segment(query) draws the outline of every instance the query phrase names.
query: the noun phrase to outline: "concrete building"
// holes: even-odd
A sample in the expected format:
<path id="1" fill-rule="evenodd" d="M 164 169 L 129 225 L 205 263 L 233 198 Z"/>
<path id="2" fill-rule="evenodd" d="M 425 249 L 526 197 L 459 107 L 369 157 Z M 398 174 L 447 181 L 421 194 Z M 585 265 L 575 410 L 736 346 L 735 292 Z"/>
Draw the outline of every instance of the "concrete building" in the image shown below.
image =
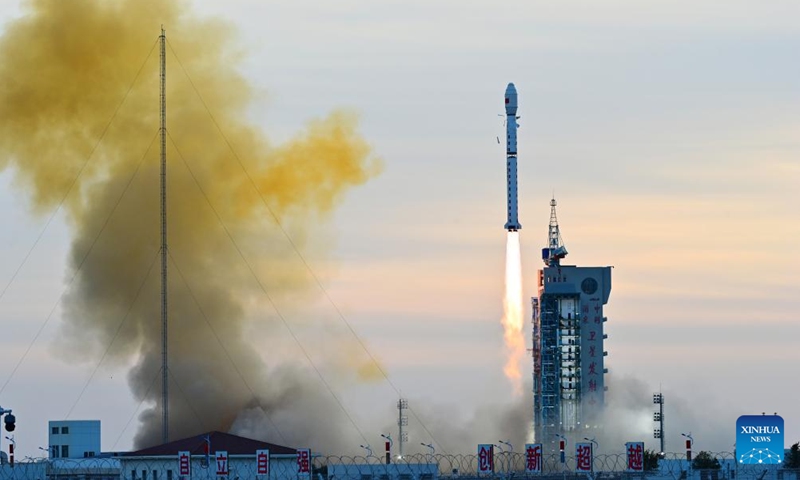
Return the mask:
<path id="1" fill-rule="evenodd" d="M 585 430 L 599 427 L 598 423 L 605 399 L 605 374 L 604 325 L 606 318 L 603 313 L 603 307 L 608 301 L 611 289 L 611 267 L 581 267 L 561 264 L 561 260 L 568 254 L 562 240 L 556 215 L 556 200 L 550 201 L 551 213 L 547 247 L 542 250 L 542 258 L 546 266 L 538 272 L 538 295 L 532 299 L 533 352 L 534 427 L 537 441 L 547 444 L 557 443 L 559 435 L 566 437 L 572 445 L 591 433 Z"/>
<path id="2" fill-rule="evenodd" d="M 50 459 L 64 458 L 68 459 L 89 458 L 99 455 L 101 450 L 101 422 L 97 420 L 64 420 L 60 421 L 48 421 L 48 440 Z"/>

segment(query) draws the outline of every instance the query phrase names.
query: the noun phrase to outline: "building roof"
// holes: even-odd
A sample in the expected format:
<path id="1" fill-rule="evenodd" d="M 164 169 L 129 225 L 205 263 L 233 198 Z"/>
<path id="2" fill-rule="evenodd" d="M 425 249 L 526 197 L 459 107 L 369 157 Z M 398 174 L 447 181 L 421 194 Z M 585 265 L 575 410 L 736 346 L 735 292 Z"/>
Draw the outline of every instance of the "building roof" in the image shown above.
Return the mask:
<path id="1" fill-rule="evenodd" d="M 206 453 L 205 448 L 206 438 L 210 436 L 210 452 L 227 451 L 229 455 L 255 455 L 256 450 L 263 449 L 268 449 L 271 454 L 296 454 L 296 449 L 217 431 L 207 433 L 151 447 L 128 453 L 126 456 L 163 456 L 176 455 L 182 451 L 188 451 L 192 454 L 201 455 Z"/>

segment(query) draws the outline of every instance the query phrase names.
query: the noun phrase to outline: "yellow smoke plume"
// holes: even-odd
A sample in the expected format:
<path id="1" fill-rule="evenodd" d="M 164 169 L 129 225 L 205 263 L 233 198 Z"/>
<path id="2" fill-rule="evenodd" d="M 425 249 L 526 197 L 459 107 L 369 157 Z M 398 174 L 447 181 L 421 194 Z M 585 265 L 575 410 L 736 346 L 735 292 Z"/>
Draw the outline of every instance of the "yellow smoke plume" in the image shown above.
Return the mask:
<path id="1" fill-rule="evenodd" d="M 77 272 L 64 302 L 64 325 L 57 349 L 71 358 L 96 361 L 114 338 L 108 361 L 120 364 L 136 360 L 128 376 L 133 394 L 153 407 L 142 415 L 136 443 L 140 446 L 158 442 L 160 382 L 153 382 L 160 368 L 159 269 L 155 261 L 159 247 L 158 37 L 162 24 L 167 30 L 168 199 L 170 270 L 170 373 L 173 395 L 170 401 L 172 439 L 214 429 L 227 430 L 244 408 L 253 408 L 253 393 L 243 385 L 240 372 L 270 415 L 312 423 L 319 419 L 334 425 L 328 407 L 300 413 L 292 410 L 299 395 L 329 395 L 313 391 L 294 374 L 269 375 L 277 366 L 266 366 L 259 352 L 272 347 L 261 345 L 257 351 L 245 338 L 246 327 L 278 332 L 281 323 L 272 311 L 256 315 L 263 324 L 250 325 L 252 298 L 260 298 L 259 309 L 269 310 L 259 283 L 273 296 L 308 285 L 308 274 L 277 226 L 265 203 L 293 235 L 299 248 L 350 187 L 364 183 L 379 172 L 380 164 L 358 132 L 354 114 L 340 111 L 309 123 L 306 129 L 284 145 L 273 145 L 259 128 L 246 120 L 246 110 L 254 99 L 253 89 L 236 69 L 241 56 L 230 25 L 193 16 L 186 2 L 174 0 L 33 0 L 23 4 L 23 16 L 6 24 L 0 39 L 0 168 L 13 170 L 16 184 L 28 194 L 36 213 L 52 212 L 64 199 L 63 212 L 73 234 L 68 279 Z M 325 443 L 324 433 L 297 424 L 292 438 L 271 437 L 273 441 Z M 248 263 L 253 266 L 259 282 L 254 281 Z"/>

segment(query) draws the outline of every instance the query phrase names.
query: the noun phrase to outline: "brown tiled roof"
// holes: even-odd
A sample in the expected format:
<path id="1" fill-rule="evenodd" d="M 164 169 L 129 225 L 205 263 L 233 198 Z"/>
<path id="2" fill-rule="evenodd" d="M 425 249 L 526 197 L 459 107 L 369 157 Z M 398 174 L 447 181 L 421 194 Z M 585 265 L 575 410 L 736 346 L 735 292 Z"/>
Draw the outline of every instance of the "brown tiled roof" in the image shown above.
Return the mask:
<path id="1" fill-rule="evenodd" d="M 260 449 L 268 449 L 271 454 L 296 454 L 296 449 L 238 436 L 217 431 L 207 433 L 128 453 L 126 456 L 159 456 L 176 455 L 181 451 L 189 451 L 193 455 L 201 455 L 205 453 L 206 436 L 210 436 L 211 443 L 209 452 L 227 451 L 229 455 L 253 454 Z"/>

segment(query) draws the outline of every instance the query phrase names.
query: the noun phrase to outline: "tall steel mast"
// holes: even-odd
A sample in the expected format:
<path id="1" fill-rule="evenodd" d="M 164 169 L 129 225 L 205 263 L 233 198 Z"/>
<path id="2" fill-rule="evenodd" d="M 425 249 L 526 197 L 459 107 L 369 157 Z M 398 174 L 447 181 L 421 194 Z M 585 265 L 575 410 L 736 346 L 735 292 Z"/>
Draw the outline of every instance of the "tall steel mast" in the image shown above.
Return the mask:
<path id="1" fill-rule="evenodd" d="M 165 31 L 162 25 L 160 40 L 160 140 L 161 144 L 160 157 L 160 202 L 161 224 L 161 313 L 162 335 L 162 442 L 166 444 L 169 440 L 168 352 L 168 318 L 167 275 L 167 222 L 166 199 L 166 72 L 166 60 L 165 56 L 166 40 Z"/>

